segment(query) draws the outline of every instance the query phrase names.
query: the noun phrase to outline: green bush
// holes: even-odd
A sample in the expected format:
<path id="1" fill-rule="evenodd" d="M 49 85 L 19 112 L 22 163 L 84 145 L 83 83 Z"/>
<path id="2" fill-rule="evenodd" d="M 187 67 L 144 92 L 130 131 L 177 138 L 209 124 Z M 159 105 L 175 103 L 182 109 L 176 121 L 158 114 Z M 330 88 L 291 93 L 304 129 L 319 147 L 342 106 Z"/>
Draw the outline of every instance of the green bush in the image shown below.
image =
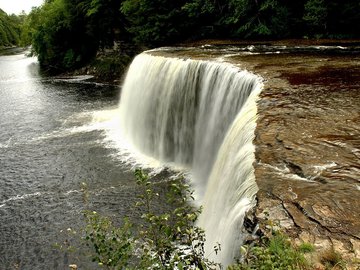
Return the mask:
<path id="1" fill-rule="evenodd" d="M 122 269 L 127 267 L 129 263 L 129 259 L 134 251 L 134 240 L 131 235 L 131 223 L 125 218 L 123 226 L 118 228 L 114 226 L 109 218 L 103 217 L 95 212 L 88 211 L 85 214 L 87 221 L 86 232 L 86 236 L 85 238 L 89 246 L 93 247 L 96 255 L 93 256 L 93 261 L 97 262 L 101 265 L 116 269 Z"/>
<path id="2" fill-rule="evenodd" d="M 87 224 L 84 237 L 87 244 L 93 251 L 92 259 L 100 265 L 109 269 L 196 269 L 222 269 L 221 265 L 215 263 L 207 259 L 204 252 L 205 235 L 203 230 L 196 226 L 195 223 L 200 213 L 199 209 L 195 208 L 190 202 L 193 198 L 192 192 L 183 179 L 169 180 L 169 190 L 166 195 L 168 204 L 172 206 L 171 210 L 160 211 L 156 209 L 157 201 L 161 196 L 156 192 L 158 188 L 155 183 L 151 182 L 148 175 L 141 170 L 136 170 L 135 174 L 138 186 L 141 191 L 135 206 L 141 217 L 137 222 L 125 217 L 121 226 L 115 226 L 109 218 L 103 217 L 97 213 L 89 211 L 85 213 Z M 242 246 L 240 252 L 241 258 L 239 263 L 229 266 L 227 270 L 303 270 L 312 269 L 310 264 L 306 262 L 304 255 L 314 251 L 314 246 L 308 243 L 303 243 L 295 247 L 284 234 L 271 228 L 269 237 L 264 236 L 246 245 Z M 327 254 L 326 261 L 339 266 L 339 261 Z M 221 247 L 214 247 L 214 251 L 218 252 Z"/>
<path id="3" fill-rule="evenodd" d="M 93 261 L 110 269 L 215 269 L 218 265 L 206 259 L 204 251 L 205 232 L 194 224 L 200 214 L 200 210 L 193 207 L 188 201 L 193 197 L 189 187 L 182 179 L 170 180 L 170 189 L 167 195 L 167 201 L 174 209 L 170 211 L 160 212 L 154 209 L 154 202 L 159 199 L 159 194 L 155 192 L 154 183 L 150 182 L 147 174 L 140 170 L 136 170 L 135 174 L 138 186 L 142 190 L 135 207 L 141 212 L 141 220 L 136 222 L 125 219 L 122 226 L 118 227 L 113 225 L 110 219 L 100 216 L 95 212 L 86 212 L 87 223 L 85 239 L 94 252 Z"/>
<path id="4" fill-rule="evenodd" d="M 101 267 L 108 269 L 157 269 L 161 270 L 184 269 L 223 269 L 221 265 L 207 259 L 204 252 L 205 235 L 203 230 L 197 227 L 195 223 L 201 211 L 190 203 L 193 199 L 191 189 L 182 178 L 167 180 L 166 193 L 163 186 L 160 189 L 156 182 L 152 182 L 148 175 L 141 170 L 136 170 L 135 174 L 139 192 L 134 209 L 140 218 L 133 220 L 128 217 L 124 218 L 120 226 L 115 225 L 110 218 L 104 217 L 93 211 L 85 211 L 86 226 L 83 238 L 92 251 L 91 259 Z M 268 220 L 271 228 L 266 230 L 262 237 L 253 240 L 240 248 L 240 261 L 226 269 L 231 270 L 302 270 L 313 269 L 312 265 L 306 261 L 305 254 L 314 252 L 315 248 L 312 244 L 304 242 L 297 246 L 293 245 L 289 238 L 282 232 L 274 230 L 273 222 Z M 337 252 L 330 250 L 322 254 L 321 261 L 329 270 L 334 266 L 344 270 L 345 264 Z M 166 210 L 158 210 L 159 201 L 163 195 L 158 194 L 157 189 L 165 194 L 167 204 L 172 206 Z M 64 245 L 57 245 L 60 249 L 68 252 L 74 251 L 74 247 L 67 240 Z M 67 229 L 65 233 L 69 233 L 71 238 L 78 234 L 71 229 Z M 83 183 L 84 200 L 87 201 L 87 186 Z M 215 254 L 219 251 L 221 247 L 214 247 Z"/>
<path id="5" fill-rule="evenodd" d="M 306 261 L 304 254 L 313 251 L 313 246 L 309 244 L 303 244 L 298 247 L 294 247 L 286 236 L 280 232 L 273 232 L 273 235 L 268 238 L 264 236 L 259 243 L 255 245 L 244 246 L 241 248 L 242 254 L 242 262 L 229 267 L 229 270 L 270 270 L 274 269 L 281 270 L 299 270 L 312 269 Z"/>
<path id="6" fill-rule="evenodd" d="M 306 253 L 310 253 L 315 251 L 315 248 L 312 244 L 304 242 L 305 243 L 301 243 L 298 248 L 300 252 L 304 253 L 304 254 Z"/>

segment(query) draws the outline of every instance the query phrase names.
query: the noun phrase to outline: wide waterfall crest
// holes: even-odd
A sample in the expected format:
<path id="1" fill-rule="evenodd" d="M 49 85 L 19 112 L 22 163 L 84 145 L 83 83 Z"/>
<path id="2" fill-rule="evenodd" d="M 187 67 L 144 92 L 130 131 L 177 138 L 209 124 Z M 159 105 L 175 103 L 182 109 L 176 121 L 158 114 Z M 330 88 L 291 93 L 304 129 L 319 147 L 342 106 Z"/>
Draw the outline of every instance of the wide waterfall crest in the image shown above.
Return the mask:
<path id="1" fill-rule="evenodd" d="M 144 53 L 137 56 L 131 64 L 124 83 L 119 107 L 120 111 L 121 128 L 127 141 L 137 150 L 162 162 L 187 168 L 192 173 L 194 185 L 200 200 L 203 200 L 204 210 L 199 224 L 206 229 L 208 239 L 206 245 L 212 247 L 218 241 L 222 246 L 221 256 L 214 259 L 226 264 L 231 262 L 235 249 L 238 245 L 236 239 L 241 227 L 244 213 L 253 203 L 257 189 L 252 165 L 255 159 L 253 141 L 256 122 L 256 100 L 262 88 L 262 82 L 259 77 L 246 71 L 242 71 L 231 64 L 207 61 L 161 57 Z"/>

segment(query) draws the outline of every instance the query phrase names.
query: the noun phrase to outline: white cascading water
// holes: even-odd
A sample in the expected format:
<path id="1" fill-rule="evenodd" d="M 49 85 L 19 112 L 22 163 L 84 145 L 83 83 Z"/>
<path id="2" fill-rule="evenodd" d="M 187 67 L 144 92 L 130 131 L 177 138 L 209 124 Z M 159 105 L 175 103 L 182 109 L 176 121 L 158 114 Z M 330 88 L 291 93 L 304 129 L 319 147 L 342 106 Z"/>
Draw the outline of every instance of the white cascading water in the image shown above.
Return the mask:
<path id="1" fill-rule="evenodd" d="M 206 230 L 206 251 L 212 259 L 226 265 L 232 262 L 241 242 L 241 228 L 245 212 L 253 205 L 257 188 L 254 175 L 253 163 L 255 159 L 253 142 L 257 111 L 256 102 L 262 87 L 261 78 L 246 71 L 242 71 L 231 64 L 206 61 L 160 57 L 144 53 L 136 56 L 129 69 L 122 90 L 119 108 L 120 112 L 121 128 L 127 141 L 137 150 L 164 163 L 184 167 L 190 170 L 198 198 L 204 208 L 198 225 Z M 216 257 L 212 249 L 218 241 L 221 246 L 221 252 Z"/>
<path id="2" fill-rule="evenodd" d="M 226 266 L 232 263 L 235 256 L 239 254 L 240 246 L 243 241 L 241 231 L 245 214 L 251 208 L 255 205 L 255 196 L 258 189 L 256 184 L 253 163 L 255 160 L 255 147 L 252 143 L 254 139 L 254 131 L 256 127 L 257 111 L 257 107 L 256 102 L 261 89 L 259 84 L 251 94 L 241 110 L 230 128 L 218 153 L 209 178 L 204 198 L 202 203 L 204 207 L 198 225 L 204 229 L 206 234 L 206 242 L 205 246 L 206 252 L 214 261 L 218 261 Z M 221 247 L 221 252 L 217 255 L 212 252 L 215 243 L 219 243 Z"/>

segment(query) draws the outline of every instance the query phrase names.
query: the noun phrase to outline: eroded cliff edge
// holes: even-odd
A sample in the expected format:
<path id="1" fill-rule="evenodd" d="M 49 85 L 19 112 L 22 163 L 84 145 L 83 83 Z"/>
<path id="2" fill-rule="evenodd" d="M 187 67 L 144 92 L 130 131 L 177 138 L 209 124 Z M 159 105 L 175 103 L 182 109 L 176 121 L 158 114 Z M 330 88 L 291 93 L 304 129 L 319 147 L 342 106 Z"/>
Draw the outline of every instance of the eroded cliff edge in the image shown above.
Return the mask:
<path id="1" fill-rule="evenodd" d="M 246 69 L 263 77 L 265 86 L 258 102 L 258 116 L 255 144 L 256 152 L 255 172 L 259 191 L 257 195 L 257 206 L 247 217 L 262 227 L 267 227 L 269 220 L 281 227 L 296 241 L 313 243 L 317 251 L 312 259 L 315 263 L 321 261 L 322 253 L 334 249 L 348 262 L 347 269 L 359 269 L 360 251 L 360 64 L 360 50 L 359 43 L 353 42 L 338 44 L 292 42 L 258 43 L 253 45 L 237 44 L 224 45 L 220 44 L 213 45 L 199 44 L 195 47 L 161 49 L 152 53 L 174 57 L 193 58 L 229 62 L 242 69 Z M 323 267 L 319 262 L 319 270 Z"/>
<path id="2" fill-rule="evenodd" d="M 332 248 L 348 262 L 348 269 L 359 269 L 360 249 L 360 97 L 360 54 L 336 52 L 321 52 L 254 56 L 245 61 L 247 67 L 265 78 L 266 82 L 259 103 L 259 116 L 256 134 L 256 179 L 260 190 L 257 195 L 258 201 L 255 216 L 262 226 L 266 226 L 267 218 L 276 221 L 296 241 L 303 241 L 313 243 L 317 251 L 315 261 L 320 259 L 322 254 Z"/>
<path id="3" fill-rule="evenodd" d="M 260 189 L 257 195 L 257 206 L 248 218 L 264 227 L 268 225 L 269 218 L 275 224 L 281 226 L 294 240 L 314 243 L 318 253 L 314 256 L 321 256 L 322 252 L 333 248 L 349 262 L 348 269 L 359 269 L 360 237 L 360 102 L 360 49 L 356 46 L 313 46 L 307 45 L 297 46 L 256 44 L 252 45 L 211 46 L 206 44 L 197 48 L 166 48 L 157 52 L 162 55 L 189 57 L 228 62 L 262 76 L 265 85 L 258 103 L 258 117 L 256 133 L 256 159 L 255 166 L 257 183 Z"/>

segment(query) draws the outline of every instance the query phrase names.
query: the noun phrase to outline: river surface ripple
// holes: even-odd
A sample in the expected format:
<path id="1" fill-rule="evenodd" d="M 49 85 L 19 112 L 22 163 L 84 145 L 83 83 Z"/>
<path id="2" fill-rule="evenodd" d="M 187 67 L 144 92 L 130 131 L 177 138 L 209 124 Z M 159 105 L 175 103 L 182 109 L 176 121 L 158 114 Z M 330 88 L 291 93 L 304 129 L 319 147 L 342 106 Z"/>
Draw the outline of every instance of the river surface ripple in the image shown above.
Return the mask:
<path id="1" fill-rule="evenodd" d="M 67 228 L 78 230 L 84 225 L 82 211 L 86 209 L 101 209 L 102 213 L 112 216 L 121 216 L 128 212 L 133 202 L 135 188 L 132 173 L 119 159 L 113 158 L 117 151 L 105 143 L 107 116 L 94 122 L 94 114 L 117 108 L 119 87 L 89 83 L 79 78 L 62 79 L 41 77 L 36 59 L 27 57 L 23 54 L 8 56 L 0 56 L 0 232 L 0 269 L 67 269 L 70 263 L 80 263 L 85 269 L 94 268 L 88 257 L 61 251 L 53 247 L 56 243 L 63 244 L 72 244 Z M 83 181 L 87 184 L 89 200 L 84 200 Z"/>

